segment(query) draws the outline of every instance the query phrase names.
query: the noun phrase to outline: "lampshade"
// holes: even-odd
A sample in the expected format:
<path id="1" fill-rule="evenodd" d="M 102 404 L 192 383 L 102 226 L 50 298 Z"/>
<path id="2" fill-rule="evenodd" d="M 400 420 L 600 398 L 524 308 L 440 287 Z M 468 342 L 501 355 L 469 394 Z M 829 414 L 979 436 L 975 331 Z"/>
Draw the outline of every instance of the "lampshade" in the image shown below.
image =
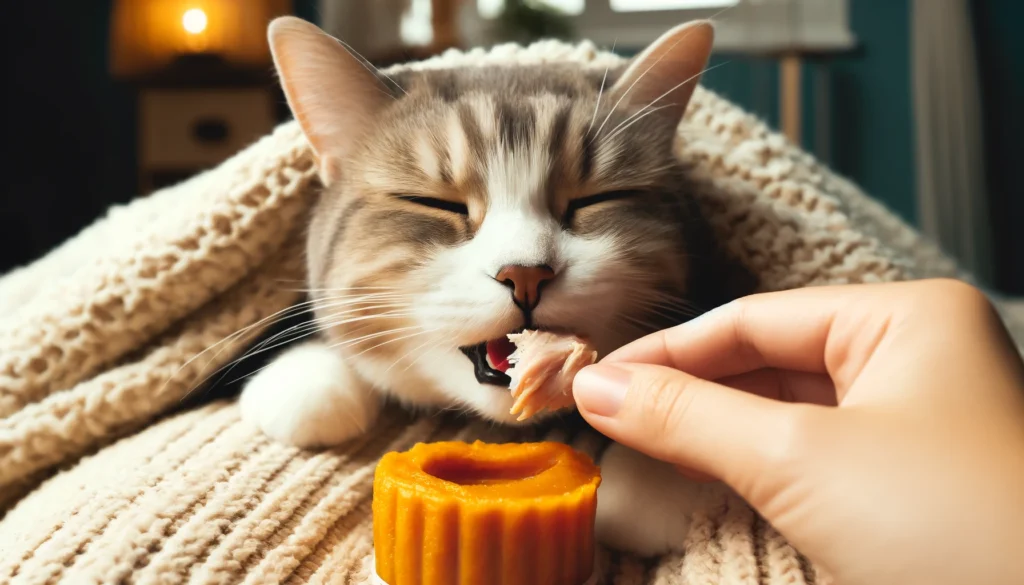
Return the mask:
<path id="1" fill-rule="evenodd" d="M 270 56 L 266 36 L 266 28 L 271 18 L 291 12 L 291 0 L 117 0 L 112 13 L 110 53 L 111 72 L 117 77 L 132 77 L 150 74 L 167 66 L 180 57 L 201 55 L 218 57 L 230 65 L 242 68 L 259 68 L 269 66 Z"/>

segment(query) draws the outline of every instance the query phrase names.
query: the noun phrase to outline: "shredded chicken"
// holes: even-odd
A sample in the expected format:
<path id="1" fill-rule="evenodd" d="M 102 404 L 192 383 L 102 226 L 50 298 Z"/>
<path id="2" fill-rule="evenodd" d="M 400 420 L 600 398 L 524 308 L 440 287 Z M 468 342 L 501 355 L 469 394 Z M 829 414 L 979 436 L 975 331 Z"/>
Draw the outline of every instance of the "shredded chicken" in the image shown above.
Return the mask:
<path id="1" fill-rule="evenodd" d="M 509 356 L 509 363 L 513 366 L 506 372 L 511 379 L 510 388 L 515 401 L 509 413 L 519 415 L 518 420 L 523 421 L 546 409 L 552 412 L 575 405 L 572 395 L 572 380 L 580 370 L 596 361 L 597 353 L 589 343 L 579 337 L 546 332 L 530 330 L 507 336 L 517 349 Z"/>

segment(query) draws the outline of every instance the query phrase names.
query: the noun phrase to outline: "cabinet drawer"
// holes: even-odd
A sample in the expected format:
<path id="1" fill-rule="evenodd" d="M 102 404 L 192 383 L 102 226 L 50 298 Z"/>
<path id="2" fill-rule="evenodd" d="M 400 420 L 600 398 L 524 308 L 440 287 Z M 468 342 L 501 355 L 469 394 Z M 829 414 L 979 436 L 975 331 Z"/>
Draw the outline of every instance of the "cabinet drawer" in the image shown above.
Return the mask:
<path id="1" fill-rule="evenodd" d="M 140 164 L 149 170 L 162 169 L 201 168 L 218 164 L 273 129 L 274 121 L 272 97 L 268 91 L 249 89 L 235 90 L 145 90 L 140 95 Z"/>

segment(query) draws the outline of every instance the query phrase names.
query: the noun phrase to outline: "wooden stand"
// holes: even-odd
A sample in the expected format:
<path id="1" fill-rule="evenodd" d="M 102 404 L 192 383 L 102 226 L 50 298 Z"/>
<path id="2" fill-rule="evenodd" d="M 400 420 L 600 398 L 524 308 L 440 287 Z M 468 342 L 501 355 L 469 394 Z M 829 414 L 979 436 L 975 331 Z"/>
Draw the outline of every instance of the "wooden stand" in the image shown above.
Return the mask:
<path id="1" fill-rule="evenodd" d="M 802 59 L 798 53 L 788 53 L 781 56 L 779 67 L 780 71 L 779 83 L 780 115 L 780 125 L 783 132 L 791 142 L 798 145 L 802 144 Z"/>

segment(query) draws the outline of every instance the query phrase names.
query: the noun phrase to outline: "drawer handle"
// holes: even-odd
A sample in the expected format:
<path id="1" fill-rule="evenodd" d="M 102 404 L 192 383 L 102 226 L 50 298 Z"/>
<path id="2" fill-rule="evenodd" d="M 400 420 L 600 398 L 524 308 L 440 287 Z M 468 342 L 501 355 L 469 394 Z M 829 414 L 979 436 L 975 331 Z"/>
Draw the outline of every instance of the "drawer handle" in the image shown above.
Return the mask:
<path id="1" fill-rule="evenodd" d="M 192 133 L 195 139 L 200 142 L 215 144 L 225 142 L 229 136 L 230 132 L 228 124 L 223 119 L 215 118 L 203 118 L 196 121 L 192 126 Z"/>

